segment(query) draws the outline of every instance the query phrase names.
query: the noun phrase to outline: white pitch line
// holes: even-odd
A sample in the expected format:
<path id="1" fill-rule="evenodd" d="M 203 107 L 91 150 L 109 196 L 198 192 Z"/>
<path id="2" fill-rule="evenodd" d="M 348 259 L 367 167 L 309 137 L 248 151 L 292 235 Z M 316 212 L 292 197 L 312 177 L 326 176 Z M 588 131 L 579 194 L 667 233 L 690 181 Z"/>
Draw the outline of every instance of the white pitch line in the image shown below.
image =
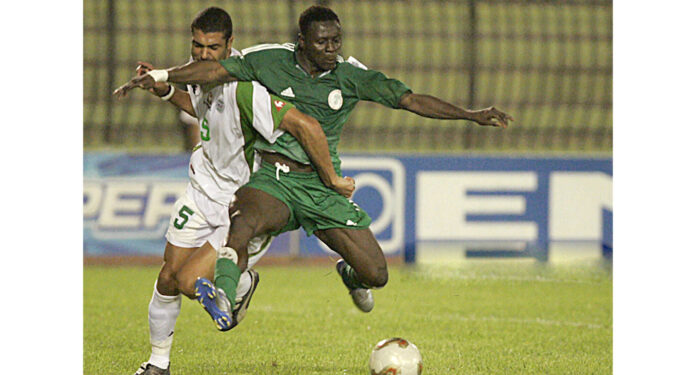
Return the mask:
<path id="1" fill-rule="evenodd" d="M 447 279 L 470 280 L 479 280 L 508 281 L 538 282 L 549 283 L 559 283 L 582 284 L 588 285 L 599 284 L 601 281 L 588 281 L 565 279 L 556 279 L 537 276 L 538 277 L 521 277 L 509 276 L 487 275 L 455 275 L 440 274 L 438 275 L 427 275 L 434 279 Z"/>
<path id="2" fill-rule="evenodd" d="M 556 326 L 567 326 L 594 329 L 601 329 L 606 327 L 601 325 L 589 323 L 565 321 L 556 321 L 539 318 L 532 319 L 514 318 L 504 318 L 491 316 L 485 317 L 481 317 L 469 316 L 469 317 L 454 315 L 446 316 L 444 318 L 456 319 L 464 321 L 488 321 L 506 323 L 533 324 Z"/>
<path id="3" fill-rule="evenodd" d="M 565 279 L 557 279 L 541 277 L 540 276 L 534 277 L 525 277 L 505 276 L 489 275 L 487 276 L 471 277 L 471 279 L 491 280 L 500 281 L 516 281 L 533 282 L 556 283 L 586 284 L 595 284 L 598 282 L 577 280 Z"/>

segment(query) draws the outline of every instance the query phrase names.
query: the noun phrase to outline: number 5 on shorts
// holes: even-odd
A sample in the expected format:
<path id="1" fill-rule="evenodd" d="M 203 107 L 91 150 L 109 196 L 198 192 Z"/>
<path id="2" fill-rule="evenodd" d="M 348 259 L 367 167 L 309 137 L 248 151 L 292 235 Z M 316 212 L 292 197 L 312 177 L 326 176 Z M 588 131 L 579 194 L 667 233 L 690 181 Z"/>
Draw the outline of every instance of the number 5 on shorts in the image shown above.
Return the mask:
<path id="1" fill-rule="evenodd" d="M 178 215 L 179 213 L 179 218 L 175 218 L 174 221 L 174 227 L 181 230 L 189 219 L 189 215 L 193 215 L 193 211 L 185 205 L 179 210 Z M 183 220 L 179 221 L 180 217 Z"/>

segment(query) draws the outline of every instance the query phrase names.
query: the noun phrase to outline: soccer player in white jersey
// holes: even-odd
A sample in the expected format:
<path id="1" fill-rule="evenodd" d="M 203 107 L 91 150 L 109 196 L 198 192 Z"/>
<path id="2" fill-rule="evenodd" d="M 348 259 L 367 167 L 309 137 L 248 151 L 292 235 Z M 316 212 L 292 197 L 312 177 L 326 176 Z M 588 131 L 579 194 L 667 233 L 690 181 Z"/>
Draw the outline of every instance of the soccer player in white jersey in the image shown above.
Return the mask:
<path id="1" fill-rule="evenodd" d="M 319 124 L 315 119 L 300 112 L 291 104 L 271 94 L 262 86 L 254 82 L 234 82 L 221 85 L 202 86 L 188 85 L 188 93 L 167 84 L 159 84 L 148 91 L 197 118 L 201 129 L 201 142 L 193 151 L 188 172 L 190 179 L 185 194 L 175 203 L 166 237 L 164 263 L 158 277 L 149 307 L 149 322 L 152 351 L 148 362 L 142 364 L 135 375 L 169 374 L 169 361 L 175 323 L 181 308 L 181 294 L 203 301 L 194 288 L 197 278 L 212 279 L 218 250 L 224 246 L 230 224 L 229 209 L 237 189 L 248 181 L 257 157 L 252 149 L 255 137 L 262 137 L 271 143 L 286 131 L 298 139 L 312 159 L 313 164 L 324 184 L 345 196 L 351 196 L 355 187 L 353 179 L 337 176 L 331 162 L 326 138 Z M 231 47 L 233 39 L 231 18 L 223 9 L 212 7 L 200 12 L 191 24 L 192 40 L 191 54 L 194 61 L 220 60 L 239 53 Z M 234 306 L 222 306 L 229 311 L 232 322 L 220 322 L 230 329 L 238 324 L 244 316 L 252 295 L 259 281 L 258 273 L 251 268 L 265 252 L 270 241 L 269 237 L 256 237 L 250 247 L 249 267 L 240 277 Z M 140 62 L 137 74 L 146 74 L 153 68 L 149 63 Z M 215 301 L 220 301 L 227 302 L 227 297 Z"/>

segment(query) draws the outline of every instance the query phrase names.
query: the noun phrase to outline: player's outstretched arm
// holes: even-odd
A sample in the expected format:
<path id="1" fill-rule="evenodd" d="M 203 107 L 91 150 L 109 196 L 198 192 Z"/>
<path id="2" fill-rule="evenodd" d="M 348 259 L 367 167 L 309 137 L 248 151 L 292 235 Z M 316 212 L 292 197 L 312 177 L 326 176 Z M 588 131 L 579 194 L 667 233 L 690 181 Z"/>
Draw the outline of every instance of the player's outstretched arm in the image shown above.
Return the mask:
<path id="1" fill-rule="evenodd" d="M 164 82 L 190 84 L 195 84 L 224 83 L 234 81 L 237 79 L 230 75 L 226 69 L 217 61 L 195 61 L 184 65 L 163 70 L 151 70 L 147 74 L 135 77 L 114 91 L 114 95 L 118 98 L 122 98 L 126 96 L 128 92 L 134 88 L 151 89 L 158 82 Z"/>
<path id="2" fill-rule="evenodd" d="M 197 117 L 192 103 L 188 93 L 175 87 L 170 84 L 163 82 L 156 82 L 152 89 L 147 90 L 155 96 L 164 100 L 168 101 L 176 107 L 184 111 L 193 117 Z M 154 69 L 152 64 L 146 62 L 138 61 L 138 65 L 136 69 L 136 74 L 139 76 L 143 75 Z"/>
<path id="3" fill-rule="evenodd" d="M 400 107 L 409 111 L 425 117 L 439 119 L 462 119 L 476 122 L 480 125 L 487 126 L 493 126 L 506 128 L 509 122 L 514 120 L 511 116 L 493 107 L 489 107 L 481 110 L 467 110 L 444 101 L 434 96 L 411 93 L 406 93 L 401 98 L 399 102 Z"/>
<path id="4" fill-rule="evenodd" d="M 355 190 L 355 181 L 349 177 L 339 177 L 334 170 L 329 151 L 327 139 L 318 121 L 312 117 L 304 114 L 295 108 L 291 108 L 284 116 L 279 128 L 288 132 L 298 140 L 309 157 L 323 183 L 328 187 L 336 191 L 343 196 L 350 198 Z"/>

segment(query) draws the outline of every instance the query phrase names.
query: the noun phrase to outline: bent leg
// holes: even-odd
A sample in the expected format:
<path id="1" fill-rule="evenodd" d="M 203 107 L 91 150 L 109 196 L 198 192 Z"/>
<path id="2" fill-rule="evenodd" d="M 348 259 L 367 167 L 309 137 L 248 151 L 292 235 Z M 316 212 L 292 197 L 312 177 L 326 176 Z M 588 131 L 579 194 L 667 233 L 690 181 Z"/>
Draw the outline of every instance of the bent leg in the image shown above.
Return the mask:
<path id="1" fill-rule="evenodd" d="M 236 200 L 230 209 L 231 221 L 230 229 L 226 246 L 235 249 L 239 257 L 237 263 L 241 271 L 246 269 L 248 258 L 248 245 L 251 238 L 281 230 L 288 222 L 290 215 L 290 211 L 284 203 L 273 196 L 259 189 L 248 187 L 242 187 L 236 193 Z"/>
<path id="2" fill-rule="evenodd" d="M 289 220 L 290 212 L 287 206 L 275 197 L 256 188 L 242 187 L 235 193 L 236 199 L 230 210 L 231 221 L 226 247 L 231 248 L 230 254 L 226 255 L 221 251 L 220 258 L 216 261 L 214 281 L 215 286 L 221 288 L 231 303 L 235 302 L 237 289 L 241 274 L 247 269 L 249 256 L 248 249 L 250 240 L 261 235 L 281 230 Z"/>
<path id="3" fill-rule="evenodd" d="M 180 292 L 190 299 L 196 299 L 195 290 L 195 283 L 198 278 L 204 278 L 212 281 L 214 277 L 215 266 L 218 254 L 217 250 L 208 241 L 204 245 L 194 251 L 176 275 L 177 282 Z M 248 291 L 252 282 L 250 275 L 243 273 L 237 291 L 243 294 Z"/>
<path id="4" fill-rule="evenodd" d="M 179 291 L 190 299 L 195 299 L 195 282 L 197 278 L 202 277 L 209 279 L 213 279 L 215 263 L 217 256 L 216 251 L 210 243 L 206 242 L 203 246 L 194 250 L 176 274 L 176 281 Z"/>
<path id="5" fill-rule="evenodd" d="M 313 233 L 323 242 L 333 250 L 337 252 L 353 269 L 358 280 L 364 287 L 375 288 L 383 287 L 388 282 L 388 274 L 386 260 L 382 250 L 370 229 L 330 228 L 332 229 L 318 230 Z"/>
<path id="6" fill-rule="evenodd" d="M 176 275 L 196 249 L 179 247 L 167 242 L 164 257 L 164 263 L 160 271 L 155 289 L 148 308 L 148 320 L 150 332 L 150 341 L 152 349 L 148 363 L 163 369 L 168 368 L 175 324 L 181 309 L 181 300 Z"/>
<path id="7" fill-rule="evenodd" d="M 186 262 L 191 255 L 195 252 L 196 248 L 187 248 L 176 246 L 167 241 L 164 256 L 164 263 L 160 271 L 157 282 L 157 290 L 161 295 L 170 296 L 175 296 L 179 294 L 179 289 L 176 277 L 176 275 Z"/>

